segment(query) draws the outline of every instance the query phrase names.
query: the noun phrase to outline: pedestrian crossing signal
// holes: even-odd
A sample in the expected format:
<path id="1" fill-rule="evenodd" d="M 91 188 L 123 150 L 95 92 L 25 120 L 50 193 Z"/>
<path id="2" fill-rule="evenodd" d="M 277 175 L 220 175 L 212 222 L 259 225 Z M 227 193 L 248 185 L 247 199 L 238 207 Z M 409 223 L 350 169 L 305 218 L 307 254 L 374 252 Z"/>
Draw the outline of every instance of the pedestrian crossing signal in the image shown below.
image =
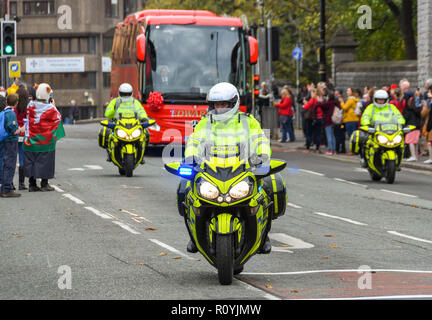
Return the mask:
<path id="1" fill-rule="evenodd" d="M 2 20 L 0 30 L 1 28 L 1 57 L 13 57 L 17 56 L 16 47 L 17 38 L 16 31 L 16 21 L 3 21 Z"/>

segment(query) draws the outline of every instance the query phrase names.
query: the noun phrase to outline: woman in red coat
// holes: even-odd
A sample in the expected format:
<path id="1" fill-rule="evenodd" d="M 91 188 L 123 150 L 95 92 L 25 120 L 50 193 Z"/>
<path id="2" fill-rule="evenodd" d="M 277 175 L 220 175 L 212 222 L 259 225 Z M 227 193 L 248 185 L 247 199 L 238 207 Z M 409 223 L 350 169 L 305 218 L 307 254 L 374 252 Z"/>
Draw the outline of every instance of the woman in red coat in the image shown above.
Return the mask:
<path id="1" fill-rule="evenodd" d="M 282 136 L 281 143 L 287 142 L 289 135 L 289 141 L 292 142 L 296 140 L 294 131 L 293 122 L 294 111 L 293 110 L 293 102 L 291 98 L 287 89 L 283 89 L 281 92 L 281 102 L 273 104 L 278 108 L 279 112 L 279 118 L 282 130 Z"/>

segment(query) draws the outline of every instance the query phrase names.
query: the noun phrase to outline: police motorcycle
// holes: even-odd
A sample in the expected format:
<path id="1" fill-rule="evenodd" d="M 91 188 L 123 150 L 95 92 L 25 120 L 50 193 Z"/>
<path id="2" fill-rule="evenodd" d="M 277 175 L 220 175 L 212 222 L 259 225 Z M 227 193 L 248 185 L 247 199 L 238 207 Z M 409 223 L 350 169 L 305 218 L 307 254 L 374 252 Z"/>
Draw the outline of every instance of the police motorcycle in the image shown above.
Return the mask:
<path id="1" fill-rule="evenodd" d="M 204 146 L 205 154 L 201 163 L 188 164 L 184 162 L 175 162 L 164 165 L 167 171 L 182 178 L 187 180 L 185 198 L 181 203 L 180 214 L 184 216 L 187 231 L 199 251 L 211 265 L 217 269 L 219 282 L 223 285 L 232 284 L 233 276 L 242 272 L 244 266 L 249 259 L 256 254 L 264 243 L 273 220 L 285 214 L 287 198 L 285 184 L 279 173 L 288 165 L 285 161 L 268 159 L 264 163 L 255 165 L 257 156 L 253 155 L 249 158 L 241 156 L 242 145 L 235 146 L 214 146 L 208 145 Z"/>
<path id="2" fill-rule="evenodd" d="M 414 130 L 416 126 L 408 126 L 404 128 L 395 117 L 391 120 L 384 123 L 375 123 L 374 127 L 363 126 L 352 134 L 350 142 L 350 151 L 356 154 L 360 154 L 361 161 L 365 161 L 361 165 L 367 169 L 373 181 L 380 181 L 383 177 L 388 184 L 393 184 L 396 176 L 396 171 L 400 171 L 405 148 L 405 135 Z"/>
<path id="3" fill-rule="evenodd" d="M 147 128 L 155 124 L 155 120 L 150 120 L 144 119 L 140 122 L 135 112 L 133 116 L 124 116 L 120 112 L 119 117 L 112 122 L 107 120 L 101 121 L 101 125 L 104 126 L 99 133 L 98 142 L 100 147 L 106 149 L 108 154 L 108 161 L 112 162 L 118 167 L 120 176 L 132 177 L 134 169 L 140 164 L 144 164 L 143 160 L 144 156 L 145 150 L 149 142 L 149 133 Z"/>

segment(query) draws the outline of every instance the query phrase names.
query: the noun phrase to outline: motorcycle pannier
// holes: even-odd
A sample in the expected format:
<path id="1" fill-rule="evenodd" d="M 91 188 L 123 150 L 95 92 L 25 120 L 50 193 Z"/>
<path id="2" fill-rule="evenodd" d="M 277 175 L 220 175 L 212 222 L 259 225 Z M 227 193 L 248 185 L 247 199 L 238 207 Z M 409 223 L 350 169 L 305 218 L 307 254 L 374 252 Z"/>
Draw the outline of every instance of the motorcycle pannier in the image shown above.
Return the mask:
<path id="1" fill-rule="evenodd" d="M 111 135 L 111 131 L 110 129 L 106 127 L 102 127 L 99 132 L 98 141 L 100 147 L 106 149 L 108 146 L 108 140 L 110 133 Z"/>
<path id="2" fill-rule="evenodd" d="M 269 195 L 270 201 L 273 201 L 272 212 L 272 220 L 274 220 L 285 214 L 287 202 L 287 197 L 285 184 L 282 176 L 278 173 L 265 178 L 263 182 L 263 186 L 266 191 Z"/>
<path id="3" fill-rule="evenodd" d="M 360 153 L 360 149 L 366 142 L 368 138 L 368 134 L 366 132 L 359 130 L 355 130 L 357 131 L 354 131 L 350 138 L 350 151 L 356 155 Z"/>

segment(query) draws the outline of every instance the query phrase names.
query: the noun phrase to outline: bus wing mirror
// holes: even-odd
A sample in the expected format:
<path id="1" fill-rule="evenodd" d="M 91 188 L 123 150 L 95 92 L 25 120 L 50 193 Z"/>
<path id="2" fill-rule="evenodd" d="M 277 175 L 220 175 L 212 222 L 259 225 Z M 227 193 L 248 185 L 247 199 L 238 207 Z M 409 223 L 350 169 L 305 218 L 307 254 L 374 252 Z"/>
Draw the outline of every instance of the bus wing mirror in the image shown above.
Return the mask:
<path id="1" fill-rule="evenodd" d="M 138 61 L 143 62 L 145 61 L 146 47 L 146 39 L 144 34 L 140 34 L 137 38 L 137 57 Z"/>
<path id="2" fill-rule="evenodd" d="M 249 47 L 249 51 L 250 55 L 249 59 L 250 64 L 254 65 L 255 64 L 258 62 L 258 43 L 255 37 L 250 36 L 248 37 Z"/>

